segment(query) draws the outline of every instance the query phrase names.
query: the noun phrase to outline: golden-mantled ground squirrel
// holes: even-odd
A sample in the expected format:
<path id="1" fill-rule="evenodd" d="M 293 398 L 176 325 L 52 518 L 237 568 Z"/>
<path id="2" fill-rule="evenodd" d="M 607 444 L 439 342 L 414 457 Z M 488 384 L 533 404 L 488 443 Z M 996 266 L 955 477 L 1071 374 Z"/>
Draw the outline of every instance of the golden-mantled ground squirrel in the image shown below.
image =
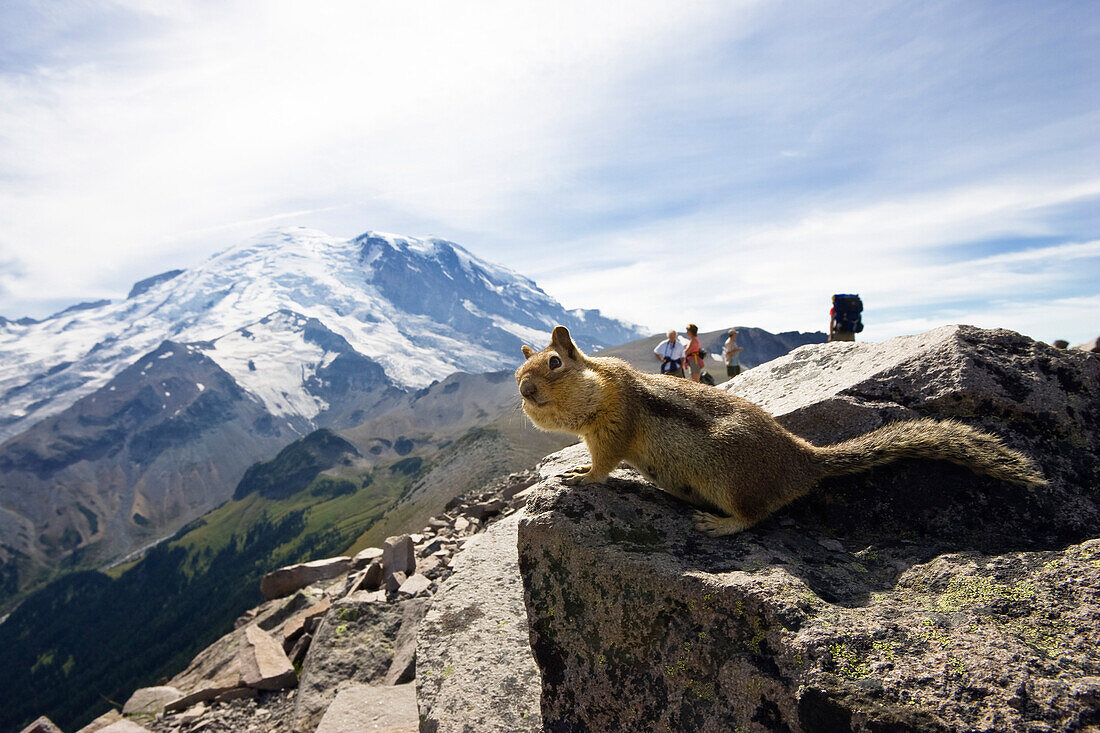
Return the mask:
<path id="1" fill-rule="evenodd" d="M 896 459 L 913 457 L 947 460 L 1001 480 L 1026 485 L 1043 485 L 1045 481 L 1028 457 L 1005 446 L 997 437 L 955 421 L 921 419 L 894 423 L 839 444 L 818 448 L 786 430 L 762 408 L 725 391 L 679 378 L 643 373 L 617 358 L 585 356 L 573 342 L 565 326 L 554 328 L 550 345 L 540 352 L 523 345 L 525 361 L 515 373 L 525 413 L 538 428 L 572 433 L 584 438 L 593 463 L 572 468 L 561 475 L 568 485 L 602 482 L 623 459 L 667 492 L 703 510 L 695 513 L 697 528 L 713 536 L 736 533 L 751 526 L 806 493 L 823 477 L 859 472 Z"/>

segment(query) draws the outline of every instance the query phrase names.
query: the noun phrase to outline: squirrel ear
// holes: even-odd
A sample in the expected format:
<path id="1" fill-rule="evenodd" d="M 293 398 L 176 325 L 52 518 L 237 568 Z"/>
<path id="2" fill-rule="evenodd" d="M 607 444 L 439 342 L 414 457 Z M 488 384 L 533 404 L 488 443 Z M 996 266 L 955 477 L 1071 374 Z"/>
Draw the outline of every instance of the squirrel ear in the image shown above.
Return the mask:
<path id="1" fill-rule="evenodd" d="M 522 345 L 522 351 L 524 355 L 525 359 L 529 359 L 532 356 L 537 353 L 534 349 L 526 345 Z"/>
<path id="2" fill-rule="evenodd" d="M 551 345 L 555 347 L 570 358 L 575 359 L 579 350 L 572 341 L 569 332 L 567 328 L 559 325 L 554 328 L 552 334 Z"/>

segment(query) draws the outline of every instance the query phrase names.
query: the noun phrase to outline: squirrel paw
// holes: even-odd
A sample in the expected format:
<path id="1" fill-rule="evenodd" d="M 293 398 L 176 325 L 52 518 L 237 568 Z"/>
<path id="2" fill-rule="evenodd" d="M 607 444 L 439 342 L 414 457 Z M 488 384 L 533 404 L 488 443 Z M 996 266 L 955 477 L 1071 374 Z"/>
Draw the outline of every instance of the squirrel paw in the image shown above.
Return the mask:
<path id="1" fill-rule="evenodd" d="M 575 466 L 558 475 L 565 485 L 578 485 L 582 484 L 591 471 L 591 464 L 584 464 L 586 465 Z"/>
<path id="2" fill-rule="evenodd" d="M 713 537 L 723 536 L 738 533 L 749 526 L 744 522 L 733 517 L 725 517 L 697 510 L 694 514 L 695 525 L 698 530 Z"/>

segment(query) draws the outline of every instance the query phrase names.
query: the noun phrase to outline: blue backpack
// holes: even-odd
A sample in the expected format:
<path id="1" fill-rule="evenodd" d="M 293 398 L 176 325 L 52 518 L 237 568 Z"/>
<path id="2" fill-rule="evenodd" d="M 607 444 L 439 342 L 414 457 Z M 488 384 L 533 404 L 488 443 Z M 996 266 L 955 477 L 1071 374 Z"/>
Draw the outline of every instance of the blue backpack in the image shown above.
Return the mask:
<path id="1" fill-rule="evenodd" d="M 834 294 L 832 298 L 834 313 L 834 318 L 837 330 L 854 333 L 860 333 L 863 329 L 863 324 L 861 320 L 863 305 L 860 297 L 856 294 Z"/>

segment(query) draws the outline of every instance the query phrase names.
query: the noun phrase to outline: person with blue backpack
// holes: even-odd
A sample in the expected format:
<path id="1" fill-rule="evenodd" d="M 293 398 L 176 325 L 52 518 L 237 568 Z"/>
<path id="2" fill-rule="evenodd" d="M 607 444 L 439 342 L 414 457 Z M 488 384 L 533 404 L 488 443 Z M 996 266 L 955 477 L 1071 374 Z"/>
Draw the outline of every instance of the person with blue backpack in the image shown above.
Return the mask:
<path id="1" fill-rule="evenodd" d="M 855 342 L 855 334 L 863 331 L 863 324 L 861 318 L 863 307 L 860 297 L 856 294 L 833 294 L 832 299 L 833 306 L 830 311 L 829 342 L 840 341 Z"/>

